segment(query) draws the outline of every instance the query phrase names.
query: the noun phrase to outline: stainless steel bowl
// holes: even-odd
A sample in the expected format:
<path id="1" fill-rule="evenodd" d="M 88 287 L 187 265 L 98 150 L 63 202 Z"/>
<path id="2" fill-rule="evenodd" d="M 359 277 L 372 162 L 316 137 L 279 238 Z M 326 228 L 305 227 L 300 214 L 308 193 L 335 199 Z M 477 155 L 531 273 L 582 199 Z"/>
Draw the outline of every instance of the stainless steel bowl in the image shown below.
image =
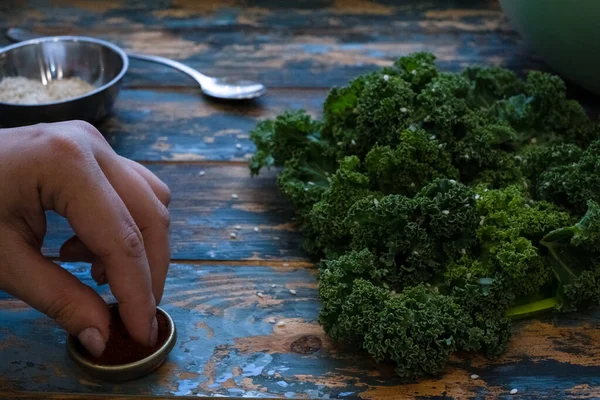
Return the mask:
<path id="1" fill-rule="evenodd" d="M 105 117 L 111 110 L 118 95 L 123 77 L 128 69 L 129 59 L 123 50 L 111 43 L 93 38 L 73 36 L 58 36 L 29 40 L 0 49 L 0 81 L 5 77 L 19 76 L 39 80 L 43 83 L 53 80 L 72 77 L 77 77 L 93 85 L 96 89 L 83 95 L 62 101 L 50 103 L 30 105 L 4 103 L 0 102 L 0 126 L 14 126 L 46 122 L 52 122 L 77 119 L 93 123 Z"/>

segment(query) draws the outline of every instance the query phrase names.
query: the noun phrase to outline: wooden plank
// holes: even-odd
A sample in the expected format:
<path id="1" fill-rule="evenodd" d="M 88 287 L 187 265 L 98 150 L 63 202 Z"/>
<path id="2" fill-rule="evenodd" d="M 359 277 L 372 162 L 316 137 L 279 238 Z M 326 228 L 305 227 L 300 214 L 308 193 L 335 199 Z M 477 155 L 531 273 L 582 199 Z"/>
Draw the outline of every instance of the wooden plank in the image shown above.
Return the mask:
<path id="1" fill-rule="evenodd" d="M 518 388 L 520 399 L 594 398 L 600 397 L 600 367 L 596 364 L 600 354 L 600 312 L 546 317 L 541 320 L 520 323 L 517 327 L 509 352 L 499 360 L 491 361 L 476 355 L 454 357 L 442 377 L 413 384 L 401 384 L 390 366 L 376 366 L 367 357 L 348 348 L 344 349 L 331 342 L 316 322 L 319 307 L 314 273 L 307 269 L 176 264 L 171 267 L 162 306 L 172 315 L 178 326 L 179 340 L 167 363 L 156 373 L 136 381 L 120 384 L 110 384 L 85 376 L 65 360 L 64 348 L 65 334 L 48 319 L 5 294 L 0 295 L 0 395 L 12 392 L 38 392 L 37 398 L 44 397 L 46 392 L 53 393 L 51 399 L 70 399 L 79 394 L 97 394 L 92 399 L 134 395 L 142 396 L 219 395 L 235 397 L 356 398 L 483 399 L 510 398 L 509 389 Z M 92 285 L 87 265 L 66 263 L 64 267 L 86 283 Z M 268 322 L 271 318 L 286 322 L 282 328 Z M 110 299 L 107 287 L 99 287 L 99 293 Z M 262 299 L 255 295 L 259 291 L 265 294 Z M 470 374 L 478 374 L 480 378 L 470 379 Z M 289 294 L 291 288 L 297 290 L 297 295 Z"/>
<path id="2" fill-rule="evenodd" d="M 440 66 L 446 70 L 457 70 L 470 64 L 503 65 L 518 70 L 545 67 L 542 63 L 524 47 L 506 23 L 496 2 L 491 1 L 469 5 L 459 1 L 431 2 L 408 1 L 399 6 L 375 5 L 367 1 L 305 2 L 295 6 L 276 6 L 278 2 L 266 1 L 253 3 L 252 7 L 244 7 L 244 2 L 220 2 L 213 0 L 199 7 L 196 2 L 174 2 L 170 8 L 168 2 L 130 5 L 117 1 L 94 4 L 64 1 L 48 11 L 49 2 L 30 1 L 29 6 L 7 8 L 0 16 L 5 25 L 19 25 L 46 34 L 80 34 L 100 37 L 137 51 L 153 53 L 182 60 L 207 74 L 259 80 L 269 87 L 329 87 L 343 84 L 355 76 L 389 64 L 398 57 L 416 51 L 431 51 L 439 57 Z M 131 87 L 161 85 L 191 87 L 194 82 L 162 66 L 133 62 L 126 83 Z"/>
<path id="3" fill-rule="evenodd" d="M 127 395 L 106 395 L 102 394 L 64 393 L 57 393 L 41 392 L 37 393 L 33 392 L 0 392 L 0 399 L 9 400 L 32 400 L 36 399 L 53 400 L 173 400 L 175 396 L 149 396 Z M 177 396 L 177 399 L 198 399 L 198 396 Z M 220 398 L 232 399 L 232 397 L 227 396 Z"/>
<path id="4" fill-rule="evenodd" d="M 280 87 L 307 87 L 328 88 L 342 85 L 356 76 L 392 64 L 397 58 L 417 51 L 428 51 L 436 55 L 441 69 L 449 71 L 457 71 L 469 65 L 501 65 L 521 72 L 531 69 L 547 69 L 542 62 L 527 49 L 514 34 L 492 33 L 486 35 L 470 33 L 447 33 L 443 34 L 409 33 L 400 30 L 387 36 L 347 39 L 308 33 L 300 36 L 281 35 L 277 33 L 259 34 L 247 34 L 243 32 L 210 34 L 211 45 L 202 44 L 206 39 L 206 33 L 195 31 L 181 33 L 167 32 L 160 30 L 141 33 L 114 32 L 100 33 L 84 29 L 74 33 L 94 36 L 113 41 L 127 48 L 177 59 L 208 75 L 260 81 L 269 88 Z M 129 87 L 167 86 L 194 87 L 195 83 L 186 76 L 167 67 L 133 60 L 124 84 Z"/>
<path id="5" fill-rule="evenodd" d="M 46 27 L 56 29 L 83 26 L 105 31 L 118 29 L 132 31 L 160 26 L 172 29 L 202 29 L 208 32 L 230 30 L 264 30 L 270 28 L 290 30 L 308 29 L 312 30 L 329 29 L 346 30 L 363 28 L 366 24 L 378 25 L 379 29 L 385 29 L 391 26 L 401 26 L 438 32 L 445 31 L 473 31 L 482 32 L 506 28 L 498 2 L 494 0 L 484 0 L 476 2 L 467 2 L 460 0 L 431 1 L 405 0 L 401 2 L 361 0 L 301 0 L 293 2 L 283 2 L 275 0 L 207 0 L 200 2 L 192 0 L 171 0 L 152 2 L 116 0 L 96 1 L 52 0 L 30 0 L 5 2 L 0 5 L 0 13 L 11 18 L 7 23 Z"/>
<path id="6" fill-rule="evenodd" d="M 249 137 L 249 132 L 259 120 L 273 117 L 287 109 L 305 109 L 313 115 L 319 115 L 327 91 L 322 89 L 307 90 L 280 89 L 271 91 L 257 102 L 241 103 L 227 103 L 214 101 L 202 96 L 195 90 L 148 90 L 125 90 L 120 94 L 112 116 L 98 126 L 118 153 L 126 157 L 140 161 L 197 161 L 201 160 L 218 161 L 244 161 L 250 158 L 255 148 Z"/>
<path id="7" fill-rule="evenodd" d="M 153 164 L 148 167 L 172 189 L 171 218 L 171 240 L 172 260 L 264 260 L 305 261 L 304 254 L 301 248 L 301 237 L 292 221 L 293 213 L 286 200 L 276 191 L 275 170 L 255 178 L 251 178 L 246 164 Z M 48 231 L 44 245 L 44 253 L 49 256 L 57 256 L 60 245 L 73 234 L 65 220 L 54 214 L 49 214 Z M 230 239 L 230 232 L 236 232 L 238 238 Z M 238 199 L 232 198 L 232 194 L 238 194 Z M 235 225 L 240 225 L 241 230 L 236 230 Z M 259 227 L 259 232 L 254 232 L 254 227 Z M 206 172 L 202 177 L 200 171 Z"/>

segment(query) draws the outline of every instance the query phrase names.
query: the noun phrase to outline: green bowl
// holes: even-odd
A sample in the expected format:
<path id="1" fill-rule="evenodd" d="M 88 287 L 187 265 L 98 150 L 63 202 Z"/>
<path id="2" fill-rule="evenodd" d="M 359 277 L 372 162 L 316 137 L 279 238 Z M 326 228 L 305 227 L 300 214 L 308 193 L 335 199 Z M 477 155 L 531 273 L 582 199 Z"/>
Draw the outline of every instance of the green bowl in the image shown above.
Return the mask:
<path id="1" fill-rule="evenodd" d="M 555 70 L 567 79 L 588 90 L 600 95 L 600 31 L 597 24 L 600 13 L 600 0 L 500 0 L 501 5 L 512 26 L 523 38 L 532 49 L 537 53 Z"/>

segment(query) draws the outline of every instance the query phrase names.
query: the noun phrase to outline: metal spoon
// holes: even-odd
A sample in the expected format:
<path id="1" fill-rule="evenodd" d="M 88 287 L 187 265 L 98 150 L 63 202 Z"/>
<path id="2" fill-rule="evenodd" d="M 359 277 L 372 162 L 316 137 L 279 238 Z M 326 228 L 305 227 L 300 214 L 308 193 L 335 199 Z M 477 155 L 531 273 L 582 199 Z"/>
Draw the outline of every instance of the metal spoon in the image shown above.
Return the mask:
<path id="1" fill-rule="evenodd" d="M 256 98 L 266 93 L 267 89 L 263 84 L 245 80 L 233 80 L 226 78 L 216 78 L 207 76 L 192 68 L 180 62 L 159 56 L 141 54 L 129 52 L 126 52 L 128 57 L 145 61 L 166 65 L 182 72 L 193 78 L 200 86 L 203 93 L 214 98 L 233 100 L 244 100 Z M 17 28 L 10 28 L 6 34 L 9 39 L 17 42 L 43 37 L 30 32 Z"/>

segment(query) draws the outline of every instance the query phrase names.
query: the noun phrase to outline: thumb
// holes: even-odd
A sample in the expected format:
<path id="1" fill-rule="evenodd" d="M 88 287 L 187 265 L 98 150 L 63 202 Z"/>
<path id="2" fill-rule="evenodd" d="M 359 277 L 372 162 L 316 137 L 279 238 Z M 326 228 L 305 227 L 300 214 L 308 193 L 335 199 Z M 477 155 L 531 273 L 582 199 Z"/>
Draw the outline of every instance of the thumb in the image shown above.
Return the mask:
<path id="1" fill-rule="evenodd" d="M 39 252 L 17 235 L 10 240 L 5 240 L 7 236 L 2 234 L 4 243 L 1 250 L 0 265 L 0 288 L 8 293 L 17 297 L 52 318 L 69 333 L 79 338 L 80 342 L 93 356 L 100 356 L 104 351 L 109 334 L 110 315 L 106 303 L 94 290 L 81 282 L 74 276 L 56 264 L 48 260 Z"/>

